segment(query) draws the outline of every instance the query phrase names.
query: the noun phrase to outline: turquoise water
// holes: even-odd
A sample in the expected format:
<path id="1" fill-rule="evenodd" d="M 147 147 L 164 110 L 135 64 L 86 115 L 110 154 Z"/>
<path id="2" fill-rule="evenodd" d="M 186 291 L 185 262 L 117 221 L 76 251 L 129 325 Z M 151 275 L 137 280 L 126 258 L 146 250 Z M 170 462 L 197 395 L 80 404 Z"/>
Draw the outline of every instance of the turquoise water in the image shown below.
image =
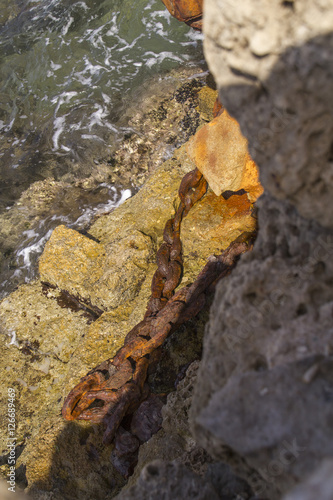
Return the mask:
<path id="1" fill-rule="evenodd" d="M 149 78 L 185 63 L 192 64 L 199 59 L 201 35 L 171 17 L 160 0 L 124 0 L 88 1 L 54 0 L 17 2 L 8 6 L 8 1 L 1 0 L 0 51 L 0 172 L 1 179 L 0 198 L 0 209 L 11 204 L 32 181 L 52 176 L 57 179 L 64 177 L 69 169 L 74 169 L 79 177 L 87 176 L 96 151 L 107 153 L 114 143 L 124 132 L 124 127 L 119 127 L 117 123 L 127 103 L 128 94 L 140 86 Z"/>
<path id="2" fill-rule="evenodd" d="M 112 209 L 133 193 L 127 186 L 114 186 L 103 183 L 91 193 L 64 192 L 64 200 L 60 198 L 55 209 L 33 223 L 28 223 L 18 236 L 11 234 L 14 226 L 21 227 L 17 207 L 13 225 L 12 208 L 20 196 L 33 182 L 51 178 L 73 184 L 77 179 L 89 177 L 96 163 L 105 162 L 124 135 L 131 131 L 123 117 L 126 110 L 134 107 L 136 98 L 145 88 L 149 99 L 149 85 L 161 77 L 168 78 L 168 72 L 183 66 L 197 68 L 203 61 L 201 34 L 172 18 L 160 0 L 84 0 L 39 0 L 0 0 L 0 272 L 0 299 L 19 284 L 30 280 L 36 276 L 38 258 L 54 227 L 62 223 L 79 230 L 87 227 L 95 214 Z"/>

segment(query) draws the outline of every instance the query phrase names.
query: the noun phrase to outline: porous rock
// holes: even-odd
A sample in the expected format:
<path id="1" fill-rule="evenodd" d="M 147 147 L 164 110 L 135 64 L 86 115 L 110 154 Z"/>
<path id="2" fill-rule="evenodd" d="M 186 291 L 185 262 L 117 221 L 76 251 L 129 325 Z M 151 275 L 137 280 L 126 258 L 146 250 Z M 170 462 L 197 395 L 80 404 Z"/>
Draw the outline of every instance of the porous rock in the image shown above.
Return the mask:
<path id="1" fill-rule="evenodd" d="M 272 199 L 268 194 L 259 199 L 259 235 L 252 253 L 242 258 L 237 268 L 217 288 L 204 343 L 204 353 L 192 409 L 193 428 L 198 442 L 216 458 L 224 458 L 223 446 L 227 446 L 244 459 L 261 474 L 265 492 L 274 498 L 312 470 L 313 464 L 333 452 L 329 445 L 332 436 L 320 418 L 330 412 L 319 388 L 321 384 L 330 392 L 333 373 L 330 357 L 333 348 L 332 329 L 333 292 L 330 284 L 333 277 L 332 255 L 333 251 L 332 234 L 317 224 L 300 217 L 295 208 L 288 203 Z M 274 464 L 279 458 L 283 444 L 294 440 L 307 452 L 297 454 L 297 458 L 280 464 L 279 474 L 275 475 Z M 273 471 L 266 472 L 271 460 Z M 317 429 L 317 436 L 310 429 Z"/>
<path id="2" fill-rule="evenodd" d="M 142 498 L 149 500 L 160 500 L 161 497 L 168 499 L 174 498 L 178 500 L 186 498 L 196 500 L 218 500 L 219 498 L 212 485 L 195 474 L 183 465 L 175 462 L 165 462 L 161 460 L 156 460 L 145 466 L 141 473 L 137 483 L 115 498 L 118 500 L 126 500 Z"/>
<path id="3" fill-rule="evenodd" d="M 250 154 L 259 167 L 261 184 L 277 198 L 290 200 L 304 217 L 316 220 L 326 227 L 332 227 L 333 168 L 332 162 L 333 108 L 333 89 L 331 84 L 333 76 L 333 14 L 331 2 L 326 0 L 280 2 L 267 0 L 234 2 L 230 0 L 206 0 L 205 5 L 205 41 L 204 46 L 206 59 L 218 85 L 221 100 L 230 114 L 238 120 L 243 134 L 249 141 Z"/>
<path id="4" fill-rule="evenodd" d="M 50 239 L 47 243 L 39 262 L 41 280 L 68 291 L 84 303 L 97 308 L 100 312 L 111 310 L 135 298 L 138 294 L 145 278 L 155 264 L 155 252 L 161 242 L 165 222 L 172 216 L 174 209 L 179 204 L 178 189 L 181 179 L 185 172 L 194 167 L 183 148 L 177 152 L 180 162 L 176 159 L 170 160 L 163 165 L 136 195 L 110 214 L 102 216 L 91 226 L 89 232 L 96 240 L 91 239 L 61 225 L 54 230 Z M 184 219 L 181 229 L 181 237 L 183 245 L 184 273 L 181 286 L 193 282 L 211 254 L 220 254 L 242 231 L 255 231 L 256 220 L 252 213 L 252 206 L 245 195 L 232 197 L 227 200 L 220 196 L 216 196 L 210 191 L 189 213 Z"/>
<path id="5" fill-rule="evenodd" d="M 47 498 L 62 499 L 64 494 L 74 498 L 77 493 L 81 499 L 88 498 L 92 490 L 92 475 L 105 478 L 95 483 L 94 490 L 99 496 L 115 493 L 123 483 L 123 479 L 112 469 L 107 452 L 103 449 L 101 431 L 95 430 L 85 424 L 68 424 L 61 418 L 61 409 L 63 398 L 77 379 L 85 374 L 90 365 L 84 361 L 84 342 L 87 335 L 89 339 L 89 319 L 83 309 L 73 310 L 62 303 L 56 290 L 48 290 L 38 282 L 21 287 L 1 302 L 0 307 L 1 333 L 0 337 L 1 349 L 0 372 L 1 400 L 3 405 L 7 404 L 9 387 L 15 391 L 14 406 L 15 404 L 16 468 L 22 471 L 21 486 L 28 488 L 33 498 Z M 7 433 L 2 432 L 0 446 L 2 457 L 1 466 L 3 475 L 6 475 Z M 90 448 L 93 443 L 100 461 L 89 459 Z M 4 411 L 1 417 L 1 429 L 8 428 L 7 415 Z M 102 482 L 112 478 L 113 488 L 106 487 Z M 109 323 L 109 333 L 112 339 L 112 325 Z M 112 343 L 106 352 L 112 353 Z"/>
<path id="6" fill-rule="evenodd" d="M 183 68 L 170 71 L 164 76 L 150 79 L 128 100 L 134 103 L 128 105 L 119 118 L 118 128 L 129 131 L 120 142 L 116 141 L 111 156 L 109 146 L 103 149 L 100 142 L 98 147 L 87 151 L 86 161 L 71 162 L 63 157 L 59 174 L 59 165 L 45 160 L 41 167 L 41 178 L 47 177 L 28 186 L 32 180 L 25 171 L 24 178 L 28 188 L 21 193 L 24 186 L 20 183 L 15 187 L 14 171 L 9 172 L 11 190 L 4 191 L 0 204 L 0 260 L 2 278 L 0 297 L 12 291 L 27 278 L 35 278 L 37 266 L 36 262 L 40 247 L 53 229 L 63 220 L 79 229 L 87 229 L 93 215 L 105 212 L 110 198 L 110 185 L 117 188 L 130 188 L 133 193 L 140 187 L 156 168 L 172 155 L 174 149 L 180 147 L 195 132 L 197 127 L 203 122 L 197 94 L 204 84 L 205 74 L 201 68 Z M 56 181 L 50 176 L 52 171 L 58 180 Z M 205 112 L 209 112 L 208 105 Z M 191 77 L 196 73 L 196 78 Z"/>
<path id="7" fill-rule="evenodd" d="M 183 283 L 189 282 L 193 282 L 196 276 L 206 263 L 208 255 L 207 251 L 209 248 L 209 254 L 220 255 L 243 231 L 254 232 L 257 226 L 257 220 L 253 209 L 253 205 L 250 203 L 246 194 L 232 196 L 226 200 L 221 196 L 216 196 L 210 189 L 206 196 L 193 207 L 188 215 L 183 221 L 181 229 L 181 237 L 183 242 L 184 266 L 187 271 Z"/>
<path id="8" fill-rule="evenodd" d="M 200 116 L 206 121 L 210 121 L 214 118 L 213 111 L 216 100 L 218 96 L 218 92 L 207 86 L 204 86 L 198 93 L 198 99 L 199 103 L 198 108 L 200 112 Z"/>
<path id="9" fill-rule="evenodd" d="M 90 239 L 73 230 L 69 229 L 64 226 L 58 226 L 53 232 L 51 238 L 47 243 L 39 262 L 39 269 L 41 280 L 56 285 L 59 289 L 64 289 L 88 303 L 98 307 L 101 311 L 116 307 L 134 298 L 138 290 L 137 284 L 142 282 L 154 252 L 154 244 L 150 237 L 145 235 L 141 231 L 134 230 L 129 234 L 122 235 L 117 239 L 106 246 Z M 117 273 L 112 270 L 119 269 Z"/>
<path id="10" fill-rule="evenodd" d="M 289 2 L 247 1 L 235 3 L 227 0 L 207 1 L 205 5 L 206 56 L 217 81 L 221 100 L 231 114 L 239 121 L 243 133 L 249 141 L 249 149 L 258 166 L 265 193 L 257 202 L 259 233 L 252 253 L 243 256 L 234 272 L 218 285 L 205 335 L 203 359 L 198 374 L 191 410 L 192 429 L 199 445 L 203 446 L 217 460 L 237 461 L 238 470 L 252 486 L 257 496 L 278 500 L 294 485 L 303 481 L 321 461 L 333 456 L 330 407 L 328 402 L 333 389 L 332 343 L 333 279 L 332 188 L 331 138 L 332 134 L 332 89 L 331 38 L 332 14 L 328 2 Z M 265 35 L 272 37 L 264 50 Z M 245 471 L 244 466 L 250 466 L 252 471 Z"/>
<path id="11" fill-rule="evenodd" d="M 194 385 L 199 365 L 199 361 L 195 361 L 189 365 L 183 379 L 178 383 L 176 391 L 172 392 L 168 395 L 167 402 L 162 408 L 162 415 L 163 419 L 162 426 L 158 433 L 140 447 L 137 466 L 132 477 L 130 477 L 128 483 L 123 489 L 118 499 L 126 499 L 128 490 L 138 483 L 138 480 L 144 468 L 154 460 L 161 460 L 165 463 L 176 461 L 178 463 L 188 468 L 189 472 L 202 477 L 208 472 L 210 462 L 212 461 L 208 453 L 196 444 L 190 431 L 189 424 L 189 411 L 191 404 Z M 167 498 L 171 498 L 169 495 L 169 486 L 165 483 L 161 488 L 161 494 Z M 141 490 L 141 485 L 138 489 L 132 490 L 137 492 L 139 498 L 145 497 L 145 490 Z"/>
<path id="12" fill-rule="evenodd" d="M 333 493 L 333 459 L 325 459 L 318 467 L 307 479 L 284 497 L 284 500 L 316 500 L 319 498 L 322 500 L 331 500 Z"/>

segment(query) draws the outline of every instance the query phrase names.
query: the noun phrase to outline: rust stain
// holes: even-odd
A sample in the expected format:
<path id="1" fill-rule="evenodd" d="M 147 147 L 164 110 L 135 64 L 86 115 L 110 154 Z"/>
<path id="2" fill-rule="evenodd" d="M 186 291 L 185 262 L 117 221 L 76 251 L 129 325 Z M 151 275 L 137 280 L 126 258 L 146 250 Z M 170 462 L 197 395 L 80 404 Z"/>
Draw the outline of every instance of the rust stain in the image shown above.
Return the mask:
<path id="1" fill-rule="evenodd" d="M 251 157 L 248 150 L 248 143 L 246 139 L 242 134 L 238 122 L 224 110 L 215 118 L 199 130 L 188 144 L 187 149 L 188 154 L 195 163 L 196 167 L 202 172 L 215 194 L 219 196 L 223 191 L 238 191 L 242 189 L 246 191 L 251 202 L 253 202 L 263 193 L 263 189 L 260 183 L 257 166 Z"/>

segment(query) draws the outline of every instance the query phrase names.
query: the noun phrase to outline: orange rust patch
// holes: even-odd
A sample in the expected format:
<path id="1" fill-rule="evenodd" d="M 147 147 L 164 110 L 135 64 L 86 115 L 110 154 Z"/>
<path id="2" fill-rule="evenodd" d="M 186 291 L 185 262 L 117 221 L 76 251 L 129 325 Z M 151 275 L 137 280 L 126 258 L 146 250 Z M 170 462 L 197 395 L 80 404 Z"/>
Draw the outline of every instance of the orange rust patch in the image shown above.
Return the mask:
<path id="1" fill-rule="evenodd" d="M 248 150 L 248 143 L 246 139 L 242 134 L 238 122 L 224 110 L 221 114 L 199 130 L 188 144 L 187 151 L 189 155 L 195 163 L 196 167 L 202 172 L 215 194 L 219 196 L 223 191 L 239 191 L 241 188 L 247 191 L 249 200 L 253 202 L 262 194 L 263 190 L 259 180 L 258 171 L 257 166 L 250 156 Z"/>

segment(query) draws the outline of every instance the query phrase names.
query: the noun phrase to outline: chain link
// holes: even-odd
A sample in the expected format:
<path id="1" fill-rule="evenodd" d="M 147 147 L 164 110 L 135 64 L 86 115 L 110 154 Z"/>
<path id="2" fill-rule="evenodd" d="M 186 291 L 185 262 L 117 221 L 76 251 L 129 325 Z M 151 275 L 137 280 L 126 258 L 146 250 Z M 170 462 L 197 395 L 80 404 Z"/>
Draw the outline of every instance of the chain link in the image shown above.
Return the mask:
<path id="1" fill-rule="evenodd" d="M 125 336 L 124 345 L 116 354 L 113 359 L 106 360 L 92 370 L 70 391 L 63 405 L 62 414 L 66 420 L 89 420 L 94 423 L 104 422 L 106 428 L 103 441 L 106 445 L 112 441 L 124 415 L 133 413 L 143 400 L 147 398 L 149 391 L 146 380 L 150 359 L 155 350 L 162 345 L 166 338 L 183 323 L 198 313 L 206 303 L 206 293 L 211 291 L 217 280 L 229 273 L 236 263 L 238 256 L 252 248 L 254 233 L 244 233 L 218 257 L 210 257 L 206 265 L 191 286 L 182 288 L 174 293 L 181 280 L 183 265 L 180 232 L 181 222 L 193 205 L 203 197 L 207 190 L 207 182 L 199 171 L 195 169 L 184 176 L 179 187 L 180 204 L 174 217 L 168 220 L 165 226 L 162 243 L 156 255 L 157 269 L 152 280 L 151 293 L 144 319 Z M 103 406 L 96 406 L 97 402 L 103 402 Z"/>

